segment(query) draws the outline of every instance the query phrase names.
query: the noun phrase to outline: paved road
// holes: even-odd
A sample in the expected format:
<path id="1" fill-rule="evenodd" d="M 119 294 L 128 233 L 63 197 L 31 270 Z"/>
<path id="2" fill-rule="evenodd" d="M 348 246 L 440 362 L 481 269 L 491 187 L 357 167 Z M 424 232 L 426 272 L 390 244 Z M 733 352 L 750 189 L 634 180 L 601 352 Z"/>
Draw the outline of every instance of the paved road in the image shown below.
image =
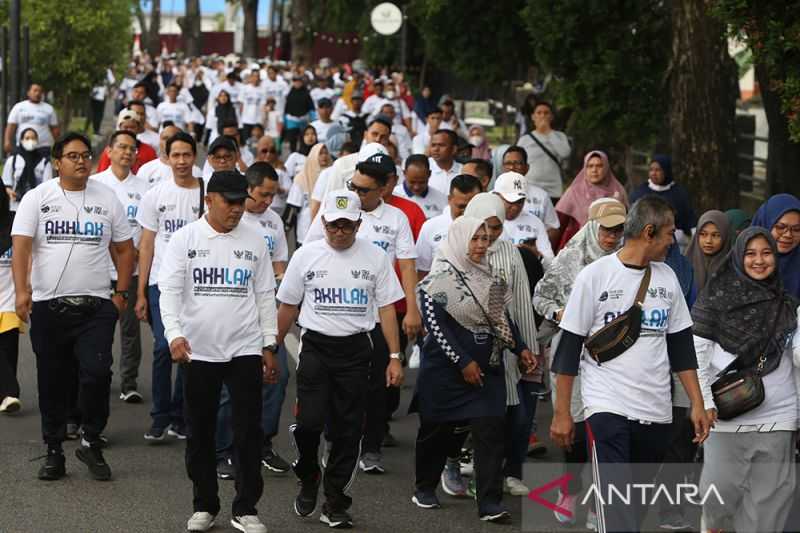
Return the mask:
<path id="1" fill-rule="evenodd" d="M 41 482 L 35 477 L 42 460 L 32 460 L 42 454 L 36 396 L 35 364 L 27 335 L 22 339 L 19 375 L 22 388 L 23 412 L 13 417 L 0 417 L 0 533 L 173 532 L 185 531 L 185 521 L 191 513 L 191 486 L 185 474 L 183 459 L 184 445 L 176 440 L 159 445 L 146 445 L 142 437 L 149 426 L 149 375 L 151 345 L 149 331 L 143 326 L 144 354 L 140 390 L 145 393 L 146 404 L 128 405 L 118 400 L 119 389 L 116 375 L 112 387 L 111 416 L 106 433 L 111 442 L 105 456 L 113 470 L 113 481 L 105 483 L 91 480 L 85 467 L 74 456 L 75 442 L 66 443 L 68 477 L 58 482 Z M 444 508 L 432 511 L 418 510 L 410 501 L 413 485 L 413 444 L 418 421 L 415 416 L 400 416 L 392 425 L 401 446 L 386 451 L 385 461 L 388 472 L 382 476 L 359 475 L 353 493 L 355 502 L 352 510 L 357 530 L 372 532 L 522 531 L 520 505 L 535 505 L 507 495 L 506 500 L 514 514 L 513 525 L 504 527 L 478 522 L 474 502 L 441 496 Z M 265 473 L 265 491 L 259 505 L 259 514 L 272 532 L 323 531 L 327 529 L 317 518 L 299 519 L 290 509 L 296 491 L 296 482 L 292 475 L 277 476 Z M 228 523 L 233 490 L 232 482 L 221 482 L 222 511 L 219 524 L 213 531 L 235 531 Z M 292 421 L 290 408 L 295 392 L 293 378 L 282 418 L 283 428 Z M 288 459 L 294 458 L 284 430 L 275 441 L 278 449 Z M 543 511 L 536 531 L 550 530 L 556 526 L 553 516 Z M 549 404 L 540 413 L 540 423 L 547 427 Z M 403 413 L 410 398 L 411 388 L 403 390 Z"/>

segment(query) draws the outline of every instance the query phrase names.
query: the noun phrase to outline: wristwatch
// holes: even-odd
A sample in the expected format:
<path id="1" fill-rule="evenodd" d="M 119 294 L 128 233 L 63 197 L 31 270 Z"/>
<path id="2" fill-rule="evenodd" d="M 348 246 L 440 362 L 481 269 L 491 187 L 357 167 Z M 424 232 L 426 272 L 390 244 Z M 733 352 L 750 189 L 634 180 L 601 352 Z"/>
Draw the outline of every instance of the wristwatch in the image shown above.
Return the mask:
<path id="1" fill-rule="evenodd" d="M 390 353 L 389 355 L 390 359 L 402 360 L 402 354 L 399 352 L 395 353 Z"/>
<path id="2" fill-rule="evenodd" d="M 277 343 L 273 343 L 269 345 L 264 347 L 263 349 L 271 352 L 274 354 L 276 354 L 279 348 L 279 346 Z"/>
<path id="3" fill-rule="evenodd" d="M 115 290 L 113 294 L 115 296 L 120 295 L 118 296 L 122 296 L 123 299 L 127 301 L 129 298 L 128 291 L 116 290 Z"/>

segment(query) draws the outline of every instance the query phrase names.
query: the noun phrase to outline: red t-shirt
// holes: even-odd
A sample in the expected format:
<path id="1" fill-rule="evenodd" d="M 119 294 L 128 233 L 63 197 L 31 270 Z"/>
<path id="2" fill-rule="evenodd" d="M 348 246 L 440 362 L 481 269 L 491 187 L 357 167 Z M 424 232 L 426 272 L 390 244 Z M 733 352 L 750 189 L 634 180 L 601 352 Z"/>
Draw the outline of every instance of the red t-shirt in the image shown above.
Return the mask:
<path id="1" fill-rule="evenodd" d="M 155 159 L 158 157 L 156 151 L 149 145 L 143 142 L 137 141 L 137 157 L 131 168 L 132 174 L 137 174 L 139 169 L 143 164 Z M 101 172 L 110 167 L 111 163 L 108 154 L 108 147 L 105 147 L 98 162 L 97 173 Z"/>
<path id="2" fill-rule="evenodd" d="M 425 214 L 417 204 L 407 199 L 392 195 L 389 200 L 388 204 L 401 210 L 406 216 L 409 222 L 415 243 L 418 238 L 421 229 L 426 220 Z M 396 312 L 403 315 L 406 311 L 406 302 L 404 298 L 395 303 Z M 396 260 L 395 267 L 398 279 L 402 279 L 400 275 L 399 265 Z"/>

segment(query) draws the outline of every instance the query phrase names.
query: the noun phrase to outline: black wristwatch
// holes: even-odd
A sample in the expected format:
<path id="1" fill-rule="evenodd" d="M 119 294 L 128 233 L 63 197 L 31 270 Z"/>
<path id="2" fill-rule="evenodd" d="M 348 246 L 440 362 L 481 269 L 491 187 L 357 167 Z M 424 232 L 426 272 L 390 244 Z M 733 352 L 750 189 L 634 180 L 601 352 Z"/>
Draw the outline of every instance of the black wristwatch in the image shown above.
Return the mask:
<path id="1" fill-rule="evenodd" d="M 276 354 L 279 348 L 279 346 L 277 343 L 273 343 L 269 345 L 264 347 L 263 349 L 271 352 L 274 354 Z"/>
<path id="2" fill-rule="evenodd" d="M 129 298 L 128 291 L 115 290 L 113 294 L 115 296 L 120 295 L 118 296 L 122 296 L 123 299 L 127 301 Z"/>

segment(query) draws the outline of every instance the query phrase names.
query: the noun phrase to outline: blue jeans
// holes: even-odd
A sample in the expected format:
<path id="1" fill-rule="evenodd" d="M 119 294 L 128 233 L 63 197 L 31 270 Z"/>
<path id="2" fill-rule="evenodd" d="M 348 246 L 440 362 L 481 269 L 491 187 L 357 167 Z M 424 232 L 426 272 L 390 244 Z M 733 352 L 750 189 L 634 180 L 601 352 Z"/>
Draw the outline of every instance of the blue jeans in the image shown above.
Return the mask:
<path id="1" fill-rule="evenodd" d="M 272 438 L 278 434 L 282 407 L 286 394 L 286 390 L 289 379 L 286 348 L 281 345 L 275 357 L 279 366 L 279 375 L 277 384 L 264 384 L 262 390 L 262 426 L 264 434 L 264 447 L 272 447 Z M 232 422 L 231 424 L 232 411 L 229 394 L 226 386 L 223 386 L 217 416 L 216 443 L 216 451 L 218 460 L 229 456 L 233 443 Z"/>
<path id="2" fill-rule="evenodd" d="M 538 393 L 542 390 L 543 384 L 520 380 L 517 385 L 520 404 L 507 408 L 506 423 L 506 455 L 504 471 L 504 476 L 522 479 L 522 465 L 526 459 L 529 439 L 533 428 L 538 401 Z"/>
<path id="3" fill-rule="evenodd" d="M 164 327 L 161 319 L 159 302 L 160 298 L 160 292 L 157 285 L 149 285 L 148 290 L 148 303 L 150 323 L 154 339 L 153 352 L 152 385 L 152 406 L 151 415 L 153 426 L 163 428 L 170 424 L 183 425 L 183 379 L 184 369 L 180 364 L 177 368 L 174 389 L 172 383 L 172 361 L 168 343 L 164 335 Z"/>

